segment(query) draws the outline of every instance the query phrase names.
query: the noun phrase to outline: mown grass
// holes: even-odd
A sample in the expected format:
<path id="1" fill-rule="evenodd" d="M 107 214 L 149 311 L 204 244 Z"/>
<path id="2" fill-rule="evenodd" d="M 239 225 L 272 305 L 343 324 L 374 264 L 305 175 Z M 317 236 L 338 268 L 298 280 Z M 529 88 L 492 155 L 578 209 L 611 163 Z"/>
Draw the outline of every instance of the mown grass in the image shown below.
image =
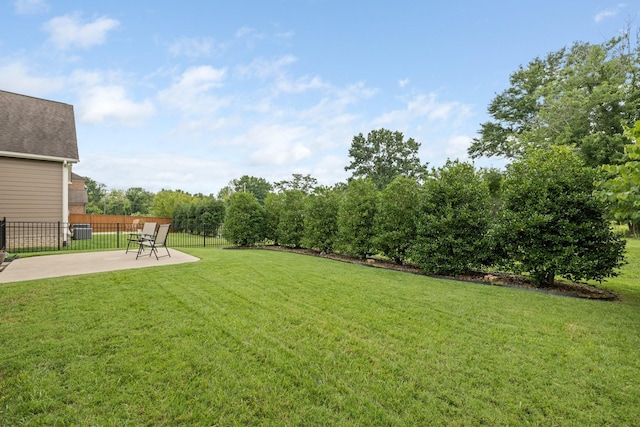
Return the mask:
<path id="1" fill-rule="evenodd" d="M 180 265 L 0 285 L 0 425 L 521 425 L 635 425 L 640 417 L 640 240 L 629 241 L 629 262 L 621 276 L 604 285 L 621 293 L 620 302 L 589 301 L 534 292 L 435 279 L 292 254 L 266 251 L 188 249 L 203 261 Z"/>

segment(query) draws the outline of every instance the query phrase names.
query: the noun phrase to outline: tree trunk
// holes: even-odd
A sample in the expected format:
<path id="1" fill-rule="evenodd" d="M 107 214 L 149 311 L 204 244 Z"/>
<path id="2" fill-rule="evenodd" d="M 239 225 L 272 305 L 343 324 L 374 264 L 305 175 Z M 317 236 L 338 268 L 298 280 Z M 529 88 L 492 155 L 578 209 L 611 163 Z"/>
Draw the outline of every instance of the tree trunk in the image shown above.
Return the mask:
<path id="1" fill-rule="evenodd" d="M 555 276 L 555 269 L 552 269 L 546 270 L 537 270 L 532 273 L 533 279 L 535 282 L 536 286 L 541 287 L 548 287 L 553 285 Z"/>
<path id="2" fill-rule="evenodd" d="M 554 285 L 555 271 L 554 269 L 551 269 L 546 272 L 545 277 L 544 286 L 550 286 Z"/>

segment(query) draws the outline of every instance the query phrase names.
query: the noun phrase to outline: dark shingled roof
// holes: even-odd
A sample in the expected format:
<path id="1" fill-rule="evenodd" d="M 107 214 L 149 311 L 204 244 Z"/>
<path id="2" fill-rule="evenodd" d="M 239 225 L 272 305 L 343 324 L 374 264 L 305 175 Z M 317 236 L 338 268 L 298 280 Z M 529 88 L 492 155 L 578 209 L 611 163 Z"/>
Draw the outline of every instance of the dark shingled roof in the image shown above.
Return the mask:
<path id="1" fill-rule="evenodd" d="M 0 151 L 25 154 L 25 157 L 34 156 L 44 156 L 75 161 L 79 161 L 73 106 L 68 104 L 26 96 L 0 90 Z"/>
<path id="2" fill-rule="evenodd" d="M 85 177 L 79 175 L 73 172 L 72 171 L 71 177 L 71 181 L 86 181 Z"/>
<path id="3" fill-rule="evenodd" d="M 86 190 L 82 189 L 83 190 L 77 189 L 69 189 L 68 196 L 68 202 L 70 205 L 87 204 L 88 202 L 88 195 Z"/>

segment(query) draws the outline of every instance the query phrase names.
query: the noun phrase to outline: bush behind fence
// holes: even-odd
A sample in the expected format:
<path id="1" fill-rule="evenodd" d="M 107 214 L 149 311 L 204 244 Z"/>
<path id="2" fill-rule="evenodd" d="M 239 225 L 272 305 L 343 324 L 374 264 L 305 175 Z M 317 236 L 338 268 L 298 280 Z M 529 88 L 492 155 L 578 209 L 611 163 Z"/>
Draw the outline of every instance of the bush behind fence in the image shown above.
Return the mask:
<path id="1" fill-rule="evenodd" d="M 75 224 L 59 222 L 13 222 L 7 221 L 4 225 L 4 243 L 6 251 L 12 253 L 21 253 L 55 251 L 94 250 L 125 249 L 130 243 L 130 238 L 135 237 L 139 230 L 137 224 L 125 223 L 97 223 Z M 176 248 L 197 247 L 218 247 L 229 246 L 225 239 L 221 237 L 217 228 L 203 224 L 192 224 L 182 229 L 176 229 L 172 228 L 167 241 L 167 246 Z"/>

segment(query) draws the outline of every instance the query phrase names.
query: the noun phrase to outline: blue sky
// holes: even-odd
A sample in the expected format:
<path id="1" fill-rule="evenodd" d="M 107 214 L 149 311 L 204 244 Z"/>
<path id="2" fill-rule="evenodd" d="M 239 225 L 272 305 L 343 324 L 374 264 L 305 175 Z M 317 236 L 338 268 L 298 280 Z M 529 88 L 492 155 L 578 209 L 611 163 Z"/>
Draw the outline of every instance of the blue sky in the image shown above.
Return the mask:
<path id="1" fill-rule="evenodd" d="M 585 0 L 520 2 L 516 1 L 413 1 L 341 0 L 128 1 L 0 0 L 0 89 L 74 105 L 80 160 L 73 170 L 117 190 L 140 186 L 155 193 L 163 188 L 215 194 L 231 180 L 248 174 L 273 182 L 290 178 L 293 173 L 309 174 L 327 186 L 347 179 L 344 167 L 349 164 L 348 151 L 354 135 L 381 128 L 397 130 L 421 143 L 421 160 L 438 167 L 451 157 L 466 160 L 466 149 L 487 117 L 486 107 L 495 95 L 508 87 L 510 74 L 533 59 L 581 40 L 600 44 L 628 26 L 639 27 L 640 1 Z M 478 159 L 475 165 L 503 167 L 503 159 Z"/>

